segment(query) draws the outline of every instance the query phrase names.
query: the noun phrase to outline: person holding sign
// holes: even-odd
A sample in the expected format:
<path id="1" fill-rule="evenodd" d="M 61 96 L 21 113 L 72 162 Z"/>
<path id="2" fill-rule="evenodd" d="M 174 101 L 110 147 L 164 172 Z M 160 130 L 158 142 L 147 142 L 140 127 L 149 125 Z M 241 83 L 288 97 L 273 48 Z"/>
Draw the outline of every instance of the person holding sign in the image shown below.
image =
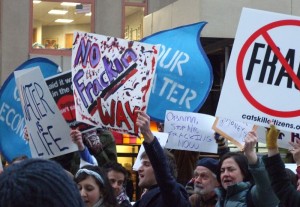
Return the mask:
<path id="1" fill-rule="evenodd" d="M 103 167 L 103 169 L 105 169 L 108 179 L 114 191 L 114 193 L 118 202 L 120 206 L 121 207 L 130 207 L 131 205 L 129 201 L 125 191 L 124 184 L 127 173 L 126 169 L 120 164 L 116 162 L 107 162 Z M 88 148 L 84 145 L 82 135 L 82 133 L 77 129 L 73 130 L 71 130 L 70 135 L 72 139 L 72 140 L 78 147 L 78 149 L 80 157 L 80 169 L 84 164 L 89 165 L 87 164 L 94 165 L 98 165 L 97 161 L 94 156 L 91 155 Z M 95 133 L 93 131 L 88 134 L 90 135 Z M 96 133 L 95 136 L 97 136 Z"/>
<path id="2" fill-rule="evenodd" d="M 141 111 L 136 111 L 138 114 L 137 118 L 136 123 L 140 130 L 143 135 L 144 139 L 143 145 L 145 149 L 145 153 L 142 156 L 141 160 L 142 166 L 138 169 L 139 177 L 139 187 L 148 189 L 147 190 L 140 199 L 134 205 L 134 207 L 180 207 L 186 207 L 190 206 L 188 195 L 183 186 L 176 182 L 175 178 L 176 166 L 174 157 L 166 150 L 164 151 L 159 143 L 158 139 L 153 135 L 150 129 L 150 118 L 145 112 Z"/>
<path id="3" fill-rule="evenodd" d="M 70 135 L 73 142 L 77 145 L 79 154 L 80 156 L 80 168 L 84 165 L 89 164 L 94 165 L 98 165 L 97 161 L 94 156 L 91 155 L 88 148 L 84 145 L 82 137 L 82 133 L 77 129 L 73 129 L 75 130 L 71 130 Z"/>
<path id="4" fill-rule="evenodd" d="M 221 184 L 221 188 L 218 189 L 217 193 L 219 198 L 216 207 L 248 206 L 263 207 L 273 207 L 277 206 L 279 202 L 276 196 L 272 190 L 270 182 L 262 160 L 258 158 L 255 149 L 257 141 L 257 136 L 255 131 L 250 131 L 245 138 L 244 155 L 238 152 L 229 152 L 222 156 L 220 160 L 220 175 L 217 177 Z"/>
<path id="5" fill-rule="evenodd" d="M 292 184 L 285 170 L 285 165 L 280 155 L 277 143 L 277 140 L 280 132 L 276 128 L 271 122 L 270 128 L 267 132 L 266 137 L 266 143 L 268 151 L 268 155 L 263 157 L 266 167 L 268 173 L 271 181 L 272 187 L 274 191 L 280 200 L 280 201 L 285 207 L 289 207 L 300 206 L 300 194 L 297 190 Z M 290 143 L 293 148 L 291 151 L 296 162 L 298 166 L 297 171 L 299 170 L 300 158 L 300 142 L 298 139 L 295 143 Z"/>

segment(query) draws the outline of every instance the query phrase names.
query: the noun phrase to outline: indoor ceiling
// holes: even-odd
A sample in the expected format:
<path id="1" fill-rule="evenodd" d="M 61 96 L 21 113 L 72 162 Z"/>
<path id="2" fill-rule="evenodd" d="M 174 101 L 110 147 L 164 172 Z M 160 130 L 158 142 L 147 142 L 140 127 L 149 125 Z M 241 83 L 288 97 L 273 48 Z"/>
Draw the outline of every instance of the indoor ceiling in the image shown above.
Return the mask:
<path id="1" fill-rule="evenodd" d="M 86 16 L 85 14 L 88 13 L 88 8 L 87 10 L 83 9 L 77 9 L 76 11 L 76 7 L 68 6 L 63 6 L 62 7 L 61 2 L 42 2 L 38 4 L 33 4 L 33 14 L 34 24 L 41 24 L 44 26 L 62 25 L 61 24 L 54 21 L 57 19 L 71 19 L 75 20 L 71 23 L 68 24 L 86 24 L 90 23 L 90 16 Z M 128 16 L 136 12 L 141 9 L 143 9 L 141 7 L 137 7 L 127 6 L 125 9 L 125 16 Z M 47 13 L 52 9 L 69 10 L 67 11 L 69 12 L 64 15 L 52 15 Z M 78 13 L 78 12 L 82 12 L 83 13 Z"/>

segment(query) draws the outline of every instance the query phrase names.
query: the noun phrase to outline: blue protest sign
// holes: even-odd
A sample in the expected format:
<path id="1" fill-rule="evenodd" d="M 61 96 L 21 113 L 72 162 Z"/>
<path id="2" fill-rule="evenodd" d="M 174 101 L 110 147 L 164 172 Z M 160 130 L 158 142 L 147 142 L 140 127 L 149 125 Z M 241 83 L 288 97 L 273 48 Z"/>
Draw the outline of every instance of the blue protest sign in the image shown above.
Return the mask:
<path id="1" fill-rule="evenodd" d="M 26 155 L 29 157 L 31 157 L 29 146 L 26 142 L 23 137 L 23 133 L 25 125 L 25 122 L 22 110 L 20 99 L 16 85 L 14 74 L 15 73 L 11 73 L 4 83 L 0 91 L 0 150 L 5 159 L 9 162 L 14 158 L 21 155 Z M 60 72 L 60 69 L 58 65 L 48 59 L 39 57 L 28 60 L 19 66 L 15 71 L 27 69 L 39 66 L 43 74 L 44 78 L 54 75 Z"/>
<path id="2" fill-rule="evenodd" d="M 197 112 L 204 103 L 210 92 L 213 81 L 213 74 L 211 65 L 204 51 L 200 42 L 200 33 L 207 22 L 201 22 L 183 26 L 172 29 L 159 32 L 145 38 L 140 41 L 142 42 L 160 45 L 160 49 L 156 72 L 148 106 L 147 112 L 153 120 L 160 121 L 164 120 L 166 110 Z"/>

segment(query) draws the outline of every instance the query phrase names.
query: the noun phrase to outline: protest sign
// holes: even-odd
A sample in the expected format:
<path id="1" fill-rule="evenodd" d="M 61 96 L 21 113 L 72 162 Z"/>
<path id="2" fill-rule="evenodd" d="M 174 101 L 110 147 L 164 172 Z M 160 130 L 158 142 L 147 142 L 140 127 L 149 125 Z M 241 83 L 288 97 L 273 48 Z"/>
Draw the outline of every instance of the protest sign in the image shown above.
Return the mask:
<path id="1" fill-rule="evenodd" d="M 244 140 L 246 136 L 251 130 L 255 130 L 256 126 L 252 124 L 243 122 L 240 122 L 225 118 L 216 118 L 212 128 L 218 133 L 223 136 L 234 144 L 241 150 L 243 149 L 244 145 Z"/>
<path id="2" fill-rule="evenodd" d="M 5 159 L 10 163 L 15 157 L 26 155 L 27 157 L 31 157 L 31 154 L 29 146 L 23 135 L 24 131 L 25 123 L 24 117 L 16 84 L 14 73 L 11 73 L 5 81 L 2 86 L 0 92 L 0 150 Z M 38 66 L 41 70 L 43 75 L 45 78 L 56 74 L 61 72 L 60 67 L 56 63 L 46 58 L 38 57 L 27 60 L 15 69 L 15 71 L 27 70 L 27 69 Z"/>
<path id="3" fill-rule="evenodd" d="M 243 122 L 250 122 L 261 126 L 268 127 L 271 120 L 277 128 L 281 130 L 300 133 L 299 117 L 300 95 L 299 91 L 300 85 L 299 75 L 300 49 L 300 17 L 244 8 L 242 12 L 229 62 L 216 113 L 216 117 L 224 117 Z"/>
<path id="4" fill-rule="evenodd" d="M 157 137 L 158 140 L 161 146 L 164 148 L 166 144 L 168 137 L 168 133 L 156 132 L 152 132 L 155 137 Z M 141 165 L 141 156 L 142 154 L 145 150 L 143 145 L 141 145 L 141 146 L 138 153 L 137 157 L 134 164 L 132 168 L 134 169 L 132 170 L 138 171 L 138 170 Z"/>
<path id="5" fill-rule="evenodd" d="M 141 42 L 160 45 L 160 53 L 158 59 L 157 67 L 153 85 L 150 96 L 148 108 L 147 112 L 152 120 L 163 122 L 166 110 L 197 112 L 202 107 L 208 96 L 213 82 L 213 74 L 210 62 L 205 52 L 202 47 L 200 40 L 200 35 L 202 30 L 206 24 L 206 22 L 199 22 L 190 25 L 186 25 L 155 33 L 142 39 Z"/>
<path id="6" fill-rule="evenodd" d="M 70 128 L 74 129 L 78 128 L 80 131 L 84 131 L 89 129 L 93 127 L 92 126 L 76 121 L 75 106 L 72 85 L 72 75 L 71 71 L 67 71 L 50 77 L 46 79 L 45 80 L 52 95 L 52 96 L 56 103 L 58 108 L 66 121 L 69 125 Z"/>
<path id="7" fill-rule="evenodd" d="M 280 133 L 278 137 L 277 143 L 280 148 L 289 149 L 291 149 L 291 144 L 290 146 L 289 142 L 295 142 L 300 139 L 300 134 L 291 132 L 284 131 L 280 131 Z M 257 129 L 258 141 L 258 142 L 265 143 L 266 143 L 266 137 L 267 129 L 268 128 L 259 126 Z"/>
<path id="8" fill-rule="evenodd" d="M 78 150 L 77 146 L 71 141 L 70 133 L 70 129 L 57 107 L 55 102 L 46 84 L 39 68 L 36 67 L 31 69 L 18 71 L 14 71 L 17 86 L 19 93 L 25 120 L 25 121 L 30 139 L 29 145 L 30 143 L 31 156 L 37 158 L 51 158 L 72 152 Z"/>
<path id="9" fill-rule="evenodd" d="M 72 76 L 74 95 L 76 110 L 76 120 L 82 122 L 95 126 L 100 126 L 104 128 L 138 134 L 138 128 L 135 123 L 137 116 L 136 109 L 146 110 L 147 106 L 149 93 L 152 83 L 152 79 L 155 71 L 159 47 L 149 44 L 131 41 L 90 33 L 74 32 L 74 45 L 72 51 Z"/>
<path id="10" fill-rule="evenodd" d="M 214 139 L 214 131 L 212 130 L 212 126 L 214 122 L 215 117 L 209 115 L 197 113 L 167 110 L 165 116 L 164 128 L 164 132 L 169 133 L 169 137 L 166 146 L 166 148 L 182 150 L 204 152 L 213 153 L 217 153 L 217 145 Z"/>

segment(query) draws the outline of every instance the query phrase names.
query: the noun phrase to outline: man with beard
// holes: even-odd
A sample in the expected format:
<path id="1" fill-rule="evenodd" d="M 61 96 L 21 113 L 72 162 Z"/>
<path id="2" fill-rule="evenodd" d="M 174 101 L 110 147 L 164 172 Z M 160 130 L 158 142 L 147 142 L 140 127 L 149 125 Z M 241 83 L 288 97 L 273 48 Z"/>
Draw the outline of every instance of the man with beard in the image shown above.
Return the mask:
<path id="1" fill-rule="evenodd" d="M 219 161 L 215 159 L 211 158 L 203 158 L 197 162 L 197 165 L 194 171 L 194 175 L 193 179 L 194 183 L 194 192 L 189 198 L 192 207 L 214 207 L 217 201 L 217 197 L 214 190 L 216 188 L 220 185 L 218 181 L 217 182 L 218 167 Z"/>

